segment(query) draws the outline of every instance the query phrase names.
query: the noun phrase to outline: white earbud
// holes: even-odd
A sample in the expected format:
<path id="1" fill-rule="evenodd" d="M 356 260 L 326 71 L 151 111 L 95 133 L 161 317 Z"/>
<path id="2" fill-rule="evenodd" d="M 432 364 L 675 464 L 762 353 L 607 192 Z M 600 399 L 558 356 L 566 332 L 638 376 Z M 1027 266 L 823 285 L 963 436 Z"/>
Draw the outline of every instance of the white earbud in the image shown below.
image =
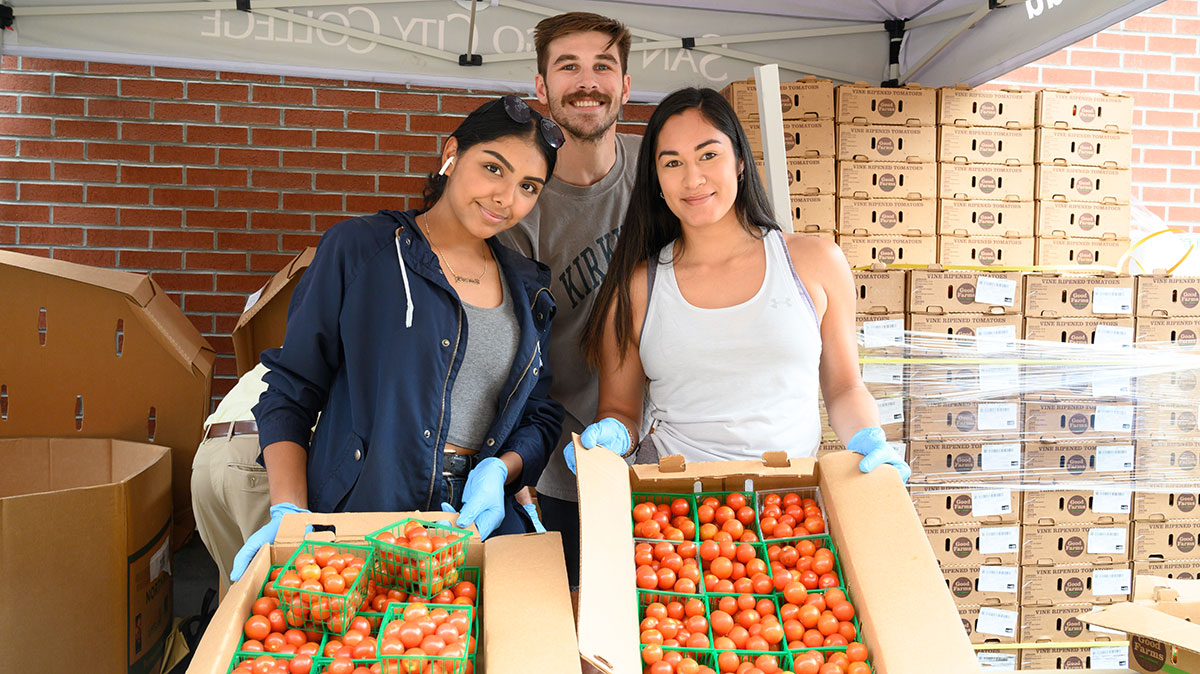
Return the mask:
<path id="1" fill-rule="evenodd" d="M 450 156 L 444 163 L 438 171 L 438 175 L 445 175 L 446 171 L 455 160 L 455 156 Z"/>

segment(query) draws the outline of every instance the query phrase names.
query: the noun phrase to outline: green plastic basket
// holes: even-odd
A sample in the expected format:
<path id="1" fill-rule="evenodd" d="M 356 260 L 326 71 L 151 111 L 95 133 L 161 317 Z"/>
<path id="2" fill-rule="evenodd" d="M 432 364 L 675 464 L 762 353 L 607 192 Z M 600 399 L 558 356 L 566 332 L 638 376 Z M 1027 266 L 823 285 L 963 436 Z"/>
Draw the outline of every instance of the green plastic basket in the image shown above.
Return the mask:
<path id="1" fill-rule="evenodd" d="M 753 533 L 761 540 L 761 536 L 757 526 L 758 508 L 755 493 L 750 491 L 744 491 L 733 490 L 729 491 L 713 491 L 696 493 L 694 496 L 697 509 L 702 505 L 704 500 L 710 497 L 716 498 L 720 503 L 721 506 L 725 505 L 725 500 L 728 495 L 736 493 L 744 496 L 746 501 L 746 506 L 751 508 L 755 514 L 755 520 L 749 525 L 744 525 L 745 530 Z M 697 516 L 697 539 L 700 540 L 699 527 L 701 526 Z"/>
<path id="2" fill-rule="evenodd" d="M 638 602 L 637 607 L 637 616 L 640 623 L 645 617 L 645 609 L 651 604 L 657 602 L 665 604 L 677 601 L 683 604 L 691 600 L 700 600 L 705 606 L 704 616 L 707 621 L 709 614 L 707 607 L 706 596 L 702 594 L 691 594 L 646 590 L 639 589 L 637 593 Z M 707 633 L 708 643 L 711 647 L 713 637 L 710 624 Z M 674 648 L 689 648 L 685 646 L 678 646 Z"/>
<path id="3" fill-rule="evenodd" d="M 762 532 L 759 524 L 761 519 L 766 497 L 771 494 L 783 495 L 789 493 L 796 493 L 802 498 L 811 498 L 816 501 L 826 524 L 826 531 L 822 534 L 812 534 L 816 535 L 828 535 L 828 522 L 826 508 L 818 487 L 800 487 L 798 488 L 788 488 L 756 491 L 755 522 L 755 529 L 761 540 L 773 542 L 780 539 L 766 537 Z M 793 532 L 793 536 L 785 537 L 783 539 L 806 537 L 798 535 Z"/>
<path id="4" fill-rule="evenodd" d="M 271 574 L 274 570 L 283 568 L 282 565 L 270 566 L 268 573 L 261 584 L 256 600 L 265 596 L 265 592 L 272 581 Z M 248 651 L 243 648 L 247 638 L 243 630 L 240 635 L 236 653 L 243 654 L 258 655 L 262 653 L 254 651 Z M 328 636 L 327 632 L 320 630 L 309 630 L 312 631 L 319 631 L 321 635 L 321 639 L 316 642 L 318 645 L 318 654 L 324 645 L 324 643 Z M 241 622 L 244 626 L 245 619 Z M 250 617 L 246 616 L 246 620 Z"/>
<path id="5" fill-rule="evenodd" d="M 684 540 L 697 540 L 699 523 L 696 518 L 696 502 L 691 494 L 681 494 L 650 492 L 632 493 L 630 502 L 631 510 L 631 527 L 635 524 L 632 519 L 632 508 L 639 504 L 648 502 L 656 505 L 663 504 L 669 505 L 679 498 L 688 503 L 688 512 L 687 517 L 692 521 L 693 529 L 692 535 L 688 537 L 685 532 Z M 635 533 L 634 538 L 638 541 L 655 541 L 663 539 L 640 537 Z M 670 519 L 674 519 L 674 514 Z"/>
<path id="6" fill-rule="evenodd" d="M 680 653 L 683 657 L 694 659 L 701 667 L 708 667 L 714 671 L 717 671 L 717 665 L 713 649 L 697 649 L 663 646 L 661 650 Z M 646 645 L 644 644 L 639 647 L 644 651 Z M 648 671 L 648 664 L 644 667 Z"/>
<path id="7" fill-rule="evenodd" d="M 431 613 L 440 609 L 449 613 L 465 612 L 468 620 L 468 643 L 461 655 L 453 656 L 421 654 L 411 655 L 380 653 L 380 660 L 384 674 L 413 674 L 424 672 L 429 665 L 438 665 L 444 674 L 467 674 L 471 662 L 468 657 L 470 646 L 470 636 L 475 614 L 474 606 L 465 605 L 424 604 Z M 407 607 L 419 602 L 393 603 L 389 604 L 380 633 L 380 651 L 383 647 L 382 636 L 387 633 L 390 624 L 397 621 L 404 622 L 403 613 Z"/>
<path id="8" fill-rule="evenodd" d="M 236 670 L 240 674 L 242 672 L 251 673 L 254 669 L 249 669 L 237 670 L 238 665 L 247 661 L 252 662 L 261 657 L 268 656 L 277 662 L 282 661 L 290 662 L 294 655 L 286 654 L 262 653 L 251 653 L 237 652 L 231 661 L 226 674 L 233 674 Z M 316 664 L 318 658 L 313 655 L 313 666 L 310 670 L 310 674 L 318 674 L 318 670 Z"/>
<path id="9" fill-rule="evenodd" d="M 711 616 L 713 611 L 717 610 L 721 599 L 725 597 L 733 597 L 735 599 L 745 593 L 710 593 L 706 595 L 706 614 L 710 620 L 710 635 L 711 643 L 715 644 L 717 633 L 711 629 Z M 760 600 L 765 599 L 771 601 L 774 607 L 774 611 L 773 615 L 778 619 L 780 616 L 780 609 L 781 603 L 776 595 L 772 594 L 749 594 L 755 599 L 756 603 Z M 786 641 L 780 643 L 776 649 L 772 651 L 754 651 L 757 652 L 778 652 L 785 651 L 787 647 Z"/>
<path id="10" fill-rule="evenodd" d="M 709 649 L 714 662 L 719 665 L 719 662 L 723 653 L 731 653 L 735 655 L 739 663 L 746 662 L 752 663 L 762 656 L 769 656 L 775 658 L 777 664 L 780 670 L 792 671 L 793 667 L 793 661 L 791 655 L 787 649 L 783 648 L 782 650 L 771 651 L 715 649 Z"/>
<path id="11" fill-rule="evenodd" d="M 735 543 L 735 546 L 748 545 L 752 547 L 755 551 L 756 558 L 763 560 L 767 567 L 766 574 L 770 579 L 771 575 L 770 564 L 767 555 L 767 549 L 765 545 L 761 543 Z M 703 580 L 703 575 L 708 574 L 711 562 L 701 559 L 700 561 Z M 704 587 L 702 581 L 701 588 L 706 594 L 712 594 L 717 591 Z M 727 594 L 740 594 L 736 592 L 724 593 Z"/>
<path id="12" fill-rule="evenodd" d="M 772 539 L 761 544 L 764 548 L 764 554 L 768 554 L 770 547 L 777 545 L 782 547 L 790 545 L 795 546 L 796 543 L 806 540 L 812 541 L 817 544 L 817 548 L 826 548 L 832 551 L 834 559 L 833 571 L 836 572 L 839 580 L 839 585 L 833 587 L 844 589 L 845 583 L 841 568 L 839 555 L 834 545 L 831 537 L 827 534 L 818 534 L 814 535 L 781 539 Z"/>
<path id="13" fill-rule="evenodd" d="M 282 572 L 272 585 L 278 595 L 286 623 L 291 627 L 308 630 L 322 630 L 339 635 L 345 632 L 361 606 L 365 597 L 368 577 L 373 563 L 373 551 L 369 546 L 330 542 L 304 541 L 289 558 L 286 567 L 293 570 L 296 558 L 302 554 L 313 554 L 318 548 L 331 547 L 339 554 L 350 553 L 365 560 L 362 569 L 353 583 L 344 594 L 339 594 L 281 586 L 279 581 L 283 576 Z"/>
<path id="14" fill-rule="evenodd" d="M 455 584 L 465 563 L 470 535 L 467 531 L 413 518 L 406 518 L 367 535 L 367 541 L 375 551 L 375 562 L 371 577 L 378 586 L 397 589 L 419 598 L 431 598 L 445 588 Z M 378 537 L 385 532 L 400 538 L 411 521 L 422 525 L 430 535 L 445 538 L 447 543 L 431 551 L 420 551 L 385 541 Z"/>
<path id="15" fill-rule="evenodd" d="M 310 674 L 326 674 L 328 666 L 334 661 L 334 658 L 319 657 L 314 659 L 313 667 Z M 362 667 L 369 668 L 376 663 L 381 661 L 377 658 L 369 659 L 350 659 L 350 662 L 357 667 Z"/>

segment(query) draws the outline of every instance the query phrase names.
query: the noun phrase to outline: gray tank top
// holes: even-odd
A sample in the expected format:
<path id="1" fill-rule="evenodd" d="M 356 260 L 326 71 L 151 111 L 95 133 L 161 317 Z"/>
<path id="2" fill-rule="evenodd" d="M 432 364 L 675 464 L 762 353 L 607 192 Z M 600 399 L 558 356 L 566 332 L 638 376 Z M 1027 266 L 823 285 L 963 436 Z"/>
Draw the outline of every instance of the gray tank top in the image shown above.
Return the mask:
<path id="1" fill-rule="evenodd" d="M 449 443 L 470 449 L 480 449 L 486 434 L 498 412 L 500 395 L 516 354 L 519 336 L 519 328 L 514 311 L 508 283 L 504 279 L 502 303 L 494 308 L 481 308 L 462 302 L 466 316 L 468 332 L 463 360 L 451 391 L 451 413 L 447 439 Z"/>

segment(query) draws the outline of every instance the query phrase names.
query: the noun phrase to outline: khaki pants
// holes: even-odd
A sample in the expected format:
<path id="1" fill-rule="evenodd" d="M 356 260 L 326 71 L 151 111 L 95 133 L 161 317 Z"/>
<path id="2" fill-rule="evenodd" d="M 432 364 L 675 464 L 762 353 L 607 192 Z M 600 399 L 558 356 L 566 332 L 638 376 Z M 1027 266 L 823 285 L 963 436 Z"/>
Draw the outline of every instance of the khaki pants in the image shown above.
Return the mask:
<path id="1" fill-rule="evenodd" d="M 229 584 L 229 577 L 234 557 L 249 536 L 268 522 L 270 503 L 269 487 L 266 470 L 256 462 L 259 451 L 259 437 L 256 433 L 228 437 L 218 437 L 207 439 L 201 443 L 194 458 L 191 481 L 192 504 L 200 537 L 218 567 L 222 597 Z"/>

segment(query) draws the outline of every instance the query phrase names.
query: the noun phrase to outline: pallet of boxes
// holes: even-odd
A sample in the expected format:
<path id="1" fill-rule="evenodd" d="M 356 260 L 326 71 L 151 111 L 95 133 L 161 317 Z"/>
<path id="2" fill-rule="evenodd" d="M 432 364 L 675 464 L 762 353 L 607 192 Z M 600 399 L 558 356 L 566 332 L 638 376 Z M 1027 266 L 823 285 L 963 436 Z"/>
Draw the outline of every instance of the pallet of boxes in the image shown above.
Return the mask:
<path id="1" fill-rule="evenodd" d="M 829 80 L 807 77 L 797 81 L 780 84 L 788 187 L 791 205 L 793 231 L 834 240 L 836 230 L 834 140 L 834 106 L 833 83 Z M 747 133 L 758 171 L 765 181 L 765 171 L 756 86 L 752 79 L 730 83 L 720 92 L 730 102 Z"/>
<path id="2" fill-rule="evenodd" d="M 913 85 L 896 88 L 879 88 L 858 83 L 836 87 L 836 106 L 839 244 L 852 267 L 868 267 L 874 263 L 929 265 L 937 262 L 936 222 L 937 174 L 936 156 L 937 130 L 934 124 L 936 109 L 936 90 Z"/>

